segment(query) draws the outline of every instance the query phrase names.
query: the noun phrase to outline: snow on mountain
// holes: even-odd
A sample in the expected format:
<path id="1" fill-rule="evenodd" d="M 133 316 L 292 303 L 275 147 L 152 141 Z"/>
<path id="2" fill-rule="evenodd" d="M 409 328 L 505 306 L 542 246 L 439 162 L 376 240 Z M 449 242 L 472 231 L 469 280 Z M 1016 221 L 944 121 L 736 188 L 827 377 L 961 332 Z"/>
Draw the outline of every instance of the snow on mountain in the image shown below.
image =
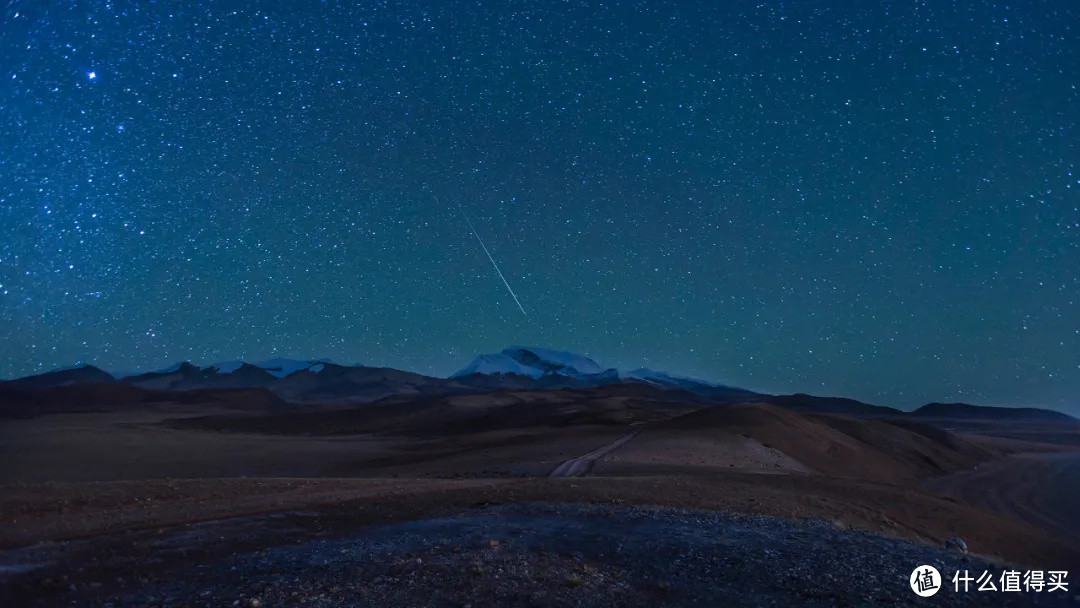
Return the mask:
<path id="1" fill-rule="evenodd" d="M 451 377 L 455 378 L 478 374 L 487 375 L 512 374 L 550 382 L 561 377 L 575 383 L 583 382 L 594 385 L 614 383 L 627 380 L 641 381 L 663 388 L 676 387 L 703 395 L 727 397 L 752 394 L 747 391 L 712 382 L 679 376 L 644 368 L 640 368 L 625 372 L 605 368 L 592 359 L 571 353 L 530 347 L 510 347 L 498 353 L 480 355 L 468 366 Z"/>
<path id="2" fill-rule="evenodd" d="M 539 348 L 511 347 L 502 352 L 520 363 L 533 367 L 540 367 L 568 375 L 589 375 L 601 373 L 606 370 L 592 359 L 571 353 Z"/>
<path id="3" fill-rule="evenodd" d="M 624 378 L 648 381 L 654 381 L 679 386 L 683 386 L 687 384 L 701 385 L 712 387 L 720 387 L 720 384 L 693 378 L 673 375 L 663 372 L 652 370 L 645 368 L 638 368 L 619 375 Z"/>
<path id="4" fill-rule="evenodd" d="M 114 378 L 118 379 L 122 379 L 145 375 L 146 374 L 171 374 L 180 371 L 186 362 L 178 362 L 167 367 L 147 372 L 145 371 L 137 371 L 111 372 Z"/>
<path id="5" fill-rule="evenodd" d="M 236 371 L 243 366 L 244 362 L 239 360 L 231 361 L 218 363 L 202 368 L 204 370 L 215 369 L 218 374 L 229 374 Z"/>
<path id="6" fill-rule="evenodd" d="M 297 360 L 282 358 L 275 358 L 250 364 L 264 370 L 276 378 L 283 378 L 296 372 L 306 369 L 310 369 L 315 372 L 321 371 L 326 363 L 330 363 L 330 359 L 308 360 Z M 204 371 L 214 370 L 219 374 L 232 374 L 241 368 L 246 362 L 239 360 L 216 363 L 200 369 Z"/>
<path id="7" fill-rule="evenodd" d="M 514 374 L 532 377 L 538 377 L 543 374 L 539 370 L 522 365 L 512 358 L 505 354 L 501 353 L 486 354 L 478 356 L 469 365 L 453 375 L 452 377 L 466 376 L 472 374 Z"/>
<path id="8" fill-rule="evenodd" d="M 473 374 L 514 374 L 536 378 L 554 374 L 572 377 L 590 376 L 602 373 L 606 370 L 592 359 L 571 353 L 546 349 L 527 347 L 510 347 L 498 353 L 486 354 L 476 357 L 472 363 L 452 376 L 457 377 Z"/>
<path id="9" fill-rule="evenodd" d="M 314 365 L 329 363 L 330 361 L 325 359 L 304 361 L 281 358 L 275 358 L 255 363 L 254 365 L 263 369 L 272 375 L 278 378 L 283 378 L 295 372 L 310 368 Z"/>
<path id="10" fill-rule="evenodd" d="M 743 389 L 713 382 L 669 374 L 644 368 L 640 368 L 620 374 L 621 379 L 632 379 L 648 383 L 661 388 L 677 387 L 701 395 L 714 398 L 741 400 L 760 397 L 757 393 Z"/>
<path id="11" fill-rule="evenodd" d="M 383 390 L 378 395 L 392 394 L 406 385 L 413 392 L 436 381 L 404 372 L 359 366 L 337 366 L 327 359 L 309 360 L 274 358 L 252 364 L 239 360 L 221 362 L 206 366 L 180 363 L 150 373 L 117 375 L 125 383 L 146 388 L 166 390 L 188 390 L 200 388 L 266 387 L 292 398 L 306 398 L 316 393 L 320 398 L 340 397 L 361 392 L 374 394 L 371 387 L 378 384 L 395 387 Z M 591 358 L 567 352 L 543 348 L 513 346 L 499 352 L 479 355 L 468 366 L 450 377 L 456 379 L 471 376 L 464 385 L 453 384 L 456 391 L 468 385 L 488 389 L 495 386 L 524 388 L 578 386 L 597 386 L 635 380 L 663 388 L 677 387 L 707 396 L 738 396 L 750 392 L 714 383 L 643 368 L 622 372 L 604 367 Z"/>

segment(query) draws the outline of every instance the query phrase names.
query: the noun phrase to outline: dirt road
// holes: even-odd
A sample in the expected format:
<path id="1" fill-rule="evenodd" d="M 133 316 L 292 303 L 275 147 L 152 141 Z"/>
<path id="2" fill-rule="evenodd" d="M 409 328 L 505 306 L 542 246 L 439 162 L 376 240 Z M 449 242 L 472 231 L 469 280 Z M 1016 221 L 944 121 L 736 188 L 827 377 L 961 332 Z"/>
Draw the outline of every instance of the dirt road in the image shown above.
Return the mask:
<path id="1" fill-rule="evenodd" d="M 581 456 L 570 459 L 562 463 L 550 473 L 549 477 L 578 477 L 586 475 L 596 461 L 629 442 L 639 433 L 641 429 L 637 429 L 598 449 Z"/>

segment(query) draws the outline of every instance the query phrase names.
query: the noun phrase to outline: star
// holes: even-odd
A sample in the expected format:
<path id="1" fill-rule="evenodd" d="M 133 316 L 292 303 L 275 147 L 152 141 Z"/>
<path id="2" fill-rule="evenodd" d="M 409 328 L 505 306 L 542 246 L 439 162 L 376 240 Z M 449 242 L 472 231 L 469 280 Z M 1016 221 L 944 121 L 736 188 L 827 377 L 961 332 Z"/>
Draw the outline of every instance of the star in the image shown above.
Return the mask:
<path id="1" fill-rule="evenodd" d="M 812 389 L 903 407 L 953 397 L 1071 408 L 1080 389 L 1080 197 L 1080 85 L 1066 77 L 1080 61 L 1070 28 L 1080 14 L 1069 4 L 941 3 L 931 24 L 919 12 L 873 3 L 852 12 L 836 0 L 793 4 L 780 15 L 767 3 L 750 3 L 730 15 L 725 3 L 649 3 L 646 19 L 565 3 L 521 0 L 545 9 L 500 14 L 480 3 L 310 3 L 298 11 L 205 10 L 205 2 L 129 3 L 130 18 L 104 19 L 43 2 L 0 36 L 0 133 L 0 183 L 0 290 L 0 380 L 88 359 L 112 370 L 154 369 L 179 351 L 195 363 L 284 354 L 366 362 L 439 375 L 455 371 L 475 354 L 522 343 L 588 353 L 619 367 L 653 366 L 752 389 L 792 392 Z M 458 210 L 460 204 L 528 314 L 524 317 Z M 1003 14 L 1016 14 L 1040 36 L 1027 39 Z M 65 293 L 102 293 L 72 303 Z"/>

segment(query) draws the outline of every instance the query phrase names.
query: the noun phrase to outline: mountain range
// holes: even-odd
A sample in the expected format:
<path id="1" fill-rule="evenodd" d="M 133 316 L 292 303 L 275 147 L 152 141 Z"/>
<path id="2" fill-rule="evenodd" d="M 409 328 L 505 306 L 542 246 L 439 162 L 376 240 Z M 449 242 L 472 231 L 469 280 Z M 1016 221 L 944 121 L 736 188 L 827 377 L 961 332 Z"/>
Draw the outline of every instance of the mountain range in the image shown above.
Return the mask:
<path id="1" fill-rule="evenodd" d="M 154 372 L 111 374 L 89 364 L 0 382 L 0 401 L 25 400 L 27 392 L 92 384 L 116 385 L 108 394 L 118 394 L 122 386 L 154 392 L 197 391 L 232 389 L 255 389 L 270 393 L 261 399 L 298 404 L 363 404 L 392 397 L 399 399 L 501 391 L 519 391 L 631 385 L 644 385 L 654 389 L 683 392 L 694 399 L 717 404 L 762 401 L 797 411 L 875 417 L 910 415 L 900 410 L 844 398 L 807 395 L 768 395 L 741 388 L 640 368 L 624 372 L 603 366 L 588 357 L 549 349 L 517 346 L 477 357 L 468 365 L 446 379 L 391 368 L 336 364 L 326 359 L 310 360 L 272 359 L 255 363 L 235 361 L 199 366 L 186 361 Z M 1033 408 L 1011 408 L 931 403 L 909 414 L 918 417 L 957 417 L 1053 421 L 1074 419 L 1060 412 Z"/>

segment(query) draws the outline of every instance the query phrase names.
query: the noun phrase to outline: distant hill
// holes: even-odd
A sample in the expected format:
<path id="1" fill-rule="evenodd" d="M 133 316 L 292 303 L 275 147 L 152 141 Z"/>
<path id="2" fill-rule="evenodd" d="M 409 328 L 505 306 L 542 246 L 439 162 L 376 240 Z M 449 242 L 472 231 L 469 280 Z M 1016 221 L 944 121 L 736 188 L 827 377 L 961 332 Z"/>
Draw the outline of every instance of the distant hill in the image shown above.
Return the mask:
<path id="1" fill-rule="evenodd" d="M 899 483 L 968 468 L 990 456 L 987 451 L 956 436 L 930 427 L 922 428 L 893 424 L 885 419 L 875 420 L 833 415 L 801 413 L 766 403 L 742 403 L 700 409 L 682 416 L 656 423 L 651 428 L 679 432 L 671 440 L 691 434 L 717 438 L 722 433 L 733 433 L 756 440 L 766 447 L 778 450 L 814 470 L 832 476 L 857 478 Z"/>
<path id="2" fill-rule="evenodd" d="M 201 368 L 188 362 L 184 362 L 166 370 L 146 373 L 125 377 L 119 382 L 148 389 L 163 390 L 189 390 L 211 388 L 244 388 L 265 387 L 275 380 L 275 376 L 261 368 L 243 363 L 224 374 L 215 366 Z"/>
<path id="3" fill-rule="evenodd" d="M 592 387 L 493 391 L 480 393 L 388 398 L 359 407 L 335 408 L 293 408 L 280 410 L 271 415 L 238 416 L 231 414 L 171 420 L 168 424 L 175 428 L 200 428 L 221 431 L 267 433 L 286 435 L 322 435 L 331 436 L 376 433 L 386 433 L 438 437 L 483 432 L 594 425 L 622 428 L 634 422 L 646 422 L 684 413 L 710 405 L 708 401 L 685 391 L 667 390 L 640 383 L 627 384 L 619 383 Z"/>
<path id="4" fill-rule="evenodd" d="M 187 391 L 237 389 L 263 389 L 288 402 L 308 404 L 362 404 L 388 399 L 410 399 L 508 391 L 523 391 L 624 386 L 645 386 L 672 393 L 666 400 L 683 399 L 703 406 L 758 401 L 803 413 L 917 420 L 946 419 L 1047 422 L 1078 420 L 1060 412 L 1035 408 L 986 407 L 967 404 L 930 403 L 911 413 L 841 397 L 816 396 L 807 394 L 769 395 L 718 383 L 642 368 L 622 372 L 577 354 L 543 348 L 515 346 L 496 353 L 478 355 L 467 367 L 445 379 L 391 368 L 336 364 L 327 359 L 298 360 L 278 358 L 252 363 L 236 360 L 204 366 L 184 362 L 156 371 L 115 376 L 89 364 L 0 383 L 0 390 L 34 390 L 68 386 L 115 383 L 155 391 Z"/>
<path id="5" fill-rule="evenodd" d="M 836 397 L 822 397 L 799 393 L 797 394 L 771 396 L 764 398 L 766 402 L 800 412 L 840 414 L 864 417 L 892 416 L 905 414 L 900 410 L 888 407 L 869 404 L 852 399 Z"/>
<path id="6" fill-rule="evenodd" d="M 498 353 L 482 354 L 475 358 L 468 366 L 456 373 L 452 377 L 468 376 L 478 374 L 491 375 L 510 374 L 530 377 L 536 379 L 554 375 L 580 379 L 605 373 L 605 369 L 592 359 L 571 353 L 532 347 L 510 347 Z"/>
<path id="7" fill-rule="evenodd" d="M 414 397 L 445 392 L 445 380 L 424 375 L 390 368 L 362 366 L 345 366 L 328 363 L 316 363 L 310 366 L 294 372 L 268 384 L 267 388 L 287 400 L 301 402 L 349 402 L 366 403 L 392 396 Z"/>
<path id="8" fill-rule="evenodd" d="M 101 383 L 112 382 L 116 379 L 110 374 L 92 365 L 84 365 L 75 367 L 51 371 L 41 374 L 8 381 L 0 382 L 0 387 L 9 388 L 32 389 L 39 389 L 90 383 Z"/>
<path id="9" fill-rule="evenodd" d="M 174 403 L 217 405 L 226 409 L 261 412 L 286 407 L 286 403 L 269 391 L 259 388 L 204 389 L 187 391 L 172 391 L 148 389 L 116 382 L 95 382 L 91 383 L 52 386 L 43 388 L 13 386 L 9 383 L 0 383 L 0 418 L 30 418 L 42 415 L 66 413 L 78 413 L 119 410 L 153 404 Z"/>
<path id="10" fill-rule="evenodd" d="M 713 398 L 724 402 L 737 401 L 760 400 L 763 396 L 758 393 L 744 389 L 696 379 L 673 375 L 644 368 L 639 368 L 619 375 L 626 380 L 637 380 L 661 388 L 671 389 L 676 388 L 688 391 L 698 395 Z"/>
<path id="11" fill-rule="evenodd" d="M 1076 418 L 1063 413 L 1051 410 L 1036 408 L 1027 408 L 983 406 L 961 403 L 930 403 L 919 408 L 910 414 L 915 417 L 926 418 L 975 419 L 1000 421 L 1079 422 Z"/>

